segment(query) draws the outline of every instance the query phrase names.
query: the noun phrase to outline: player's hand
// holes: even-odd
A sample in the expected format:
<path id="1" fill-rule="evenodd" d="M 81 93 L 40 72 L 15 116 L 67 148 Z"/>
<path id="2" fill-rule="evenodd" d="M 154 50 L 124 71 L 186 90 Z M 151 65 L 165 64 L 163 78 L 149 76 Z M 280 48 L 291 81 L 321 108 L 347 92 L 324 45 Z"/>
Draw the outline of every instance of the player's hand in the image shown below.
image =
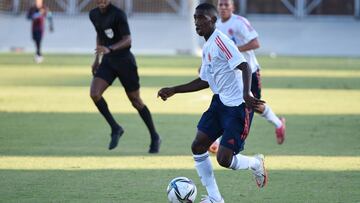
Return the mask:
<path id="1" fill-rule="evenodd" d="M 49 27 L 49 30 L 51 33 L 54 32 L 54 28 L 51 24 Z"/>
<path id="2" fill-rule="evenodd" d="M 246 106 L 255 110 L 259 109 L 261 105 L 262 105 L 266 102 L 265 101 L 258 99 L 253 96 L 251 92 L 249 93 L 244 93 L 244 96 L 243 97 L 245 101 Z"/>
<path id="3" fill-rule="evenodd" d="M 98 54 L 107 54 L 111 52 L 110 49 L 104 46 L 98 45 L 95 50 L 95 53 Z"/>
<path id="4" fill-rule="evenodd" d="M 174 95 L 175 93 L 175 89 L 172 87 L 165 87 L 167 88 L 163 88 L 158 91 L 158 93 L 157 97 L 162 97 L 160 98 L 164 101 L 168 100 L 166 99 Z"/>
<path id="5" fill-rule="evenodd" d="M 95 60 L 92 66 L 92 71 L 93 77 L 95 75 L 99 67 L 99 65 L 100 65 L 98 60 Z"/>

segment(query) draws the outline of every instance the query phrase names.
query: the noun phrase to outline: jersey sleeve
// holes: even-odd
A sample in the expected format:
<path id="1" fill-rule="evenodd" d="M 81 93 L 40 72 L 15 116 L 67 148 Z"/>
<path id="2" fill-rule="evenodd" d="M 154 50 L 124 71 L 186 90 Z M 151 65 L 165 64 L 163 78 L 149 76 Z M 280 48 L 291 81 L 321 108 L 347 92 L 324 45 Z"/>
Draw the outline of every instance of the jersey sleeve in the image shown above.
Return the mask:
<path id="1" fill-rule="evenodd" d="M 217 44 L 219 55 L 224 58 L 223 59 L 227 61 L 229 65 L 229 68 L 233 70 L 234 69 L 240 64 L 243 62 L 247 62 L 246 61 L 244 57 L 240 52 L 234 43 L 229 39 L 227 39 L 219 36 L 215 39 L 215 43 Z"/>
<path id="2" fill-rule="evenodd" d="M 119 27 L 120 33 L 121 36 L 130 35 L 130 30 L 128 22 L 126 15 L 123 11 L 119 11 L 121 12 L 118 12 L 117 18 L 117 22 Z"/>
<path id="3" fill-rule="evenodd" d="M 235 25 L 237 25 L 237 28 L 242 36 L 242 39 L 243 37 L 245 43 L 247 43 L 254 39 L 258 37 L 258 34 L 247 19 L 242 17 L 240 17 L 236 20 L 239 22 Z"/>
<path id="4" fill-rule="evenodd" d="M 206 74 L 204 65 L 203 64 L 205 63 L 202 63 L 202 64 L 199 71 L 199 75 L 200 79 L 207 82 L 208 81 L 207 76 Z"/>

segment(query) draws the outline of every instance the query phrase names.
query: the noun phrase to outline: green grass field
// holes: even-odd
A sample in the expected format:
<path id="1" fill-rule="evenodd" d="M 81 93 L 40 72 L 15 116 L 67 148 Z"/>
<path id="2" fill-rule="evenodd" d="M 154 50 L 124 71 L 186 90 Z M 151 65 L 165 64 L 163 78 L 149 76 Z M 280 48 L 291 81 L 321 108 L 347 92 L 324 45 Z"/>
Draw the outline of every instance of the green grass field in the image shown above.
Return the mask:
<path id="1" fill-rule="evenodd" d="M 121 85 L 117 82 L 106 92 L 105 97 L 116 118 L 126 129 L 118 147 L 113 151 L 108 151 L 109 129 L 89 98 L 90 68 L 93 58 L 89 55 L 47 55 L 43 64 L 34 64 L 30 54 L 0 54 L 0 202 L 87 202 L 162 203 L 167 202 L 166 189 L 169 180 L 177 176 L 186 176 L 194 180 L 198 188 L 198 201 L 205 190 L 202 186 L 194 168 L 190 147 L 200 115 L 208 107 L 211 91 L 177 95 L 165 103 L 155 96 L 160 87 L 187 82 L 196 77 L 201 59 L 187 56 L 167 57 L 137 56 L 141 80 L 141 95 L 152 112 L 158 131 L 162 136 L 163 142 L 160 154 L 154 156 L 147 153 L 149 138 L 145 125 L 127 100 Z M 227 203 L 250 202 L 360 202 L 360 58 L 323 58 L 281 57 L 275 58 L 259 57 L 262 67 L 263 99 L 267 101 L 276 113 L 287 118 L 287 138 L 282 146 L 276 144 L 273 127 L 257 115 L 255 119 L 243 153 L 249 155 L 265 153 L 269 176 L 269 185 L 262 190 L 257 188 L 249 171 L 233 171 L 220 168 L 213 158 L 213 163 L 218 184 Z"/>

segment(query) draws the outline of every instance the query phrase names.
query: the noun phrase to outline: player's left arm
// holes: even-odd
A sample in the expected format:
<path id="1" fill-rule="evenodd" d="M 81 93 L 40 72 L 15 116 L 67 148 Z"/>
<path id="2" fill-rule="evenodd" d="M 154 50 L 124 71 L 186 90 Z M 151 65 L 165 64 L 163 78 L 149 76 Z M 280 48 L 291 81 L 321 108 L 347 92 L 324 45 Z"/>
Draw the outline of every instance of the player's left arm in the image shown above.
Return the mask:
<path id="1" fill-rule="evenodd" d="M 242 71 L 243 87 L 243 97 L 247 106 L 251 108 L 258 109 L 261 104 L 265 103 L 265 101 L 258 99 L 253 96 L 251 92 L 251 80 L 252 72 L 247 62 L 243 62 L 236 67 L 236 68 Z"/>
<path id="2" fill-rule="evenodd" d="M 53 16 L 51 11 L 47 6 L 46 9 L 46 17 L 48 21 L 49 25 L 49 29 L 51 33 L 52 31 L 53 33 L 54 29 Z"/>
<path id="3" fill-rule="evenodd" d="M 258 34 L 254 28 L 252 26 L 249 21 L 245 18 L 240 18 L 237 23 L 235 28 L 238 32 L 242 39 L 243 38 L 245 42 L 245 44 L 244 45 L 238 46 L 239 51 L 242 52 L 258 49 L 260 46 L 260 44 L 258 38 Z"/>

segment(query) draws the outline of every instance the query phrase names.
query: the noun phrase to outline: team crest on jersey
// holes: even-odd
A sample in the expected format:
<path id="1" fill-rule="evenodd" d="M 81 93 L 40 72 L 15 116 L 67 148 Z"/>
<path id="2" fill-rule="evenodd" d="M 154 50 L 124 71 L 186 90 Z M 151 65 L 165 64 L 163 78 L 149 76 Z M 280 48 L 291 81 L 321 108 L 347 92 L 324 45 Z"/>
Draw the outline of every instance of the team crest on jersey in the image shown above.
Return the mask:
<path id="1" fill-rule="evenodd" d="M 111 39 L 114 37 L 114 33 L 112 29 L 110 28 L 108 29 L 106 29 L 105 32 L 106 36 Z"/>
<path id="2" fill-rule="evenodd" d="M 230 28 L 228 31 L 229 35 L 232 35 L 230 36 L 234 35 L 234 31 Z"/>

